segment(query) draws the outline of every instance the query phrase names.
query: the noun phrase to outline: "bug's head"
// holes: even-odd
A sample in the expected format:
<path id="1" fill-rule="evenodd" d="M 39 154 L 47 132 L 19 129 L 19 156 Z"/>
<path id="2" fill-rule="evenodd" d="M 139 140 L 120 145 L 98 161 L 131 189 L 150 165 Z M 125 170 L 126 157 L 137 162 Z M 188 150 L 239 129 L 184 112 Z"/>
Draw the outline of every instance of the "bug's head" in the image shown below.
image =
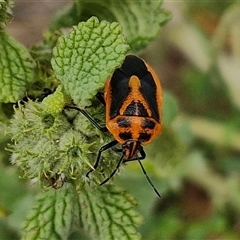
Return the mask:
<path id="1" fill-rule="evenodd" d="M 122 145 L 123 151 L 123 153 L 126 159 L 132 159 L 136 157 L 137 153 L 141 150 L 142 146 L 141 147 L 141 142 L 136 140 L 128 140 Z"/>

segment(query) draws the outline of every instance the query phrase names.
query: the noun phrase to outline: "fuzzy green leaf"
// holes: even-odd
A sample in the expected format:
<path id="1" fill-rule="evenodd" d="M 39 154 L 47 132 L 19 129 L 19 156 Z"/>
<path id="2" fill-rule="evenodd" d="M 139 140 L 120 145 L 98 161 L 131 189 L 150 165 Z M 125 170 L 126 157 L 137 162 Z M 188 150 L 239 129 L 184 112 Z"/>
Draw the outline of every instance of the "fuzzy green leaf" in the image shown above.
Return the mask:
<path id="1" fill-rule="evenodd" d="M 136 240 L 141 239 L 136 227 L 142 223 L 142 218 L 134 209 L 136 202 L 133 197 L 118 188 L 111 186 L 102 186 L 95 190 L 91 188 L 87 188 L 85 192 L 79 196 L 81 212 L 81 217 L 84 230 L 91 235 L 91 239 L 106 240 L 113 240 L 117 239 L 126 240 Z"/>
<path id="2" fill-rule="evenodd" d="M 62 111 L 66 103 L 65 98 L 66 98 L 63 92 L 62 85 L 59 85 L 54 93 L 49 95 L 50 96 L 45 97 L 42 102 L 44 110 L 48 113 L 54 115 L 56 115 Z"/>
<path id="3" fill-rule="evenodd" d="M 13 1 L 11 0 L 0 0 L 0 30 L 1 30 L 5 27 L 6 23 L 7 22 L 12 19 L 12 12 L 11 8 L 13 7 Z"/>
<path id="4" fill-rule="evenodd" d="M 111 0 L 100 1 L 98 0 L 81 0 L 81 5 L 76 0 L 74 5 L 64 13 L 60 15 L 55 20 L 52 25 L 52 30 L 64 26 L 70 26 L 75 23 L 75 24 L 79 21 L 85 20 L 93 16 L 97 16 L 101 20 L 106 20 L 110 22 L 118 22 L 123 29 L 123 33 L 126 37 L 129 44 L 131 48 L 131 52 L 136 52 L 146 47 L 150 41 L 154 39 L 157 35 L 161 27 L 171 18 L 171 14 L 167 11 L 161 7 L 163 1 L 161 0 L 152 1 L 150 0 L 132 1 L 124 0 L 119 3 L 119 1 Z"/>
<path id="5" fill-rule="evenodd" d="M 109 23 L 105 21 L 99 22 L 96 17 L 92 17 L 86 22 L 82 22 L 75 26 L 69 35 L 60 37 L 56 46 L 53 51 L 52 65 L 57 78 L 61 81 L 65 89 L 70 95 L 76 104 L 82 107 L 90 105 L 90 101 L 99 89 L 103 87 L 104 83 L 114 70 L 117 67 L 123 62 L 126 53 L 129 47 L 126 43 L 124 37 L 121 33 L 121 28 L 118 23 Z"/>
<path id="6" fill-rule="evenodd" d="M 28 88 L 28 84 L 32 82 L 34 78 L 34 73 L 33 68 L 35 67 L 35 63 L 31 57 L 29 53 L 25 47 L 3 32 L 1 32 L 0 35 L 0 79 L 0 102 L 15 102 L 22 98 L 25 94 Z"/>
<path id="7" fill-rule="evenodd" d="M 39 194 L 37 198 L 37 203 L 35 207 L 31 210 L 23 227 L 25 233 L 22 239 L 25 240 L 32 239 L 30 240 L 39 239 L 50 239 L 52 240 L 67 239 L 70 231 L 72 220 L 75 215 L 76 207 L 76 197 L 75 192 L 71 189 L 63 188 L 56 191 L 50 191 L 43 193 Z"/>
<path id="8" fill-rule="evenodd" d="M 22 170 L 24 178 L 32 179 L 34 178 L 38 180 L 42 186 L 54 185 L 58 182 L 76 180 L 76 186 L 81 185 L 83 181 L 82 176 L 83 172 L 85 173 L 89 167 L 85 162 L 90 159 L 96 158 L 89 149 L 93 143 L 88 143 L 85 136 L 81 133 L 73 129 L 70 122 L 72 118 L 68 119 L 68 115 L 63 113 L 53 115 L 48 113 L 43 107 L 41 103 L 29 100 L 24 106 L 19 104 L 16 108 L 14 106 L 15 114 L 13 119 L 12 117 L 9 127 L 6 132 L 14 142 L 14 144 L 8 145 L 8 150 L 12 152 L 11 161 L 13 164 L 17 164 L 18 168 Z M 51 180 L 47 182 L 46 180 Z"/>

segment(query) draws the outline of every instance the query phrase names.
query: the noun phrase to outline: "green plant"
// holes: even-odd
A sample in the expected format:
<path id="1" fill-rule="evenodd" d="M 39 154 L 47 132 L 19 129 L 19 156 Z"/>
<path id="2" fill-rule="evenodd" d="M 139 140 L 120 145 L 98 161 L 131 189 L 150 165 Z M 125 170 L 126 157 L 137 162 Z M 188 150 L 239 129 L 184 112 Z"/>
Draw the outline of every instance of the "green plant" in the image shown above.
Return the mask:
<path id="1" fill-rule="evenodd" d="M 4 88 L 10 92 L 15 89 L 19 96 L 14 99 L 15 103 L 11 103 L 12 95 L 1 94 L 2 84 L 0 90 L 0 96 L 10 101 L 0 103 L 0 239 L 38 238 L 42 237 L 71 239 L 96 239 L 95 234 L 103 238 L 118 239 L 127 235 L 131 239 L 164 240 L 191 239 L 240 239 L 239 223 L 240 175 L 239 73 L 239 2 L 233 0 L 220 3 L 216 1 L 185 1 L 165 2 L 165 7 L 171 9 L 173 18 L 162 30 L 154 42 L 148 43 L 157 36 L 159 21 L 163 24 L 167 18 L 158 1 L 123 1 L 120 7 L 117 1 L 76 1 L 67 9 L 55 16 L 41 43 L 34 46 L 30 49 L 21 50 L 21 56 L 26 61 L 19 61 L 18 49 L 23 47 L 18 44 L 10 47 L 16 41 L 6 35 L 5 26 L 11 16 L 10 1 L 0 1 L 1 37 L 0 48 L 0 57 L 9 57 L 10 61 L 0 61 L 0 68 L 5 77 L 0 82 L 7 84 L 8 74 L 17 72 L 14 66 L 21 66 L 19 80 L 15 77 L 11 78 L 14 87 Z M 69 72 L 72 68 L 79 75 L 84 74 L 74 64 L 69 69 L 68 61 L 74 62 L 74 48 L 70 48 L 74 33 L 79 31 L 78 23 L 88 26 L 92 23 L 116 27 L 111 33 L 121 41 L 117 61 L 119 65 L 126 52 L 138 54 L 151 64 L 160 77 L 163 89 L 163 133 L 144 149 L 148 155 L 143 164 L 163 198 L 158 199 L 144 178 L 137 162 L 132 162 L 121 167 L 117 175 L 107 185 L 97 186 L 114 168 L 120 156 L 115 152 L 105 152 L 104 159 L 99 169 L 91 174 L 89 180 L 84 176 L 94 162 L 98 148 L 113 138 L 109 135 L 103 134 L 93 127 L 85 117 L 75 111 L 64 109 L 73 99 L 104 127 L 104 109 L 94 97 L 96 91 L 101 90 L 105 82 L 104 71 L 100 74 L 91 70 L 91 84 L 84 83 L 81 97 L 74 94 L 78 86 L 74 80 L 73 86 L 68 86 L 69 75 L 75 79 L 76 74 Z M 14 68 L 11 72 L 3 68 L 7 63 Z M 61 51 L 63 46 L 69 47 L 67 51 Z M 114 71 L 112 64 L 107 71 Z M 16 145 L 10 140 L 15 137 Z M 91 69 L 91 65 L 86 64 L 86 68 Z M 17 164 L 12 165 L 8 158 Z M 24 230 L 20 229 L 24 222 Z"/>
<path id="2" fill-rule="evenodd" d="M 49 29 L 45 34 L 43 42 L 28 50 L 5 32 L 5 25 L 11 16 L 12 1 L 0 1 L 1 20 L 0 41 L 0 72 L 1 132 L 6 131 L 7 137 L 1 136 L 1 143 L 3 147 L 10 137 L 12 142 L 7 145 L 7 150 L 11 152 L 11 162 L 19 168 L 22 178 L 36 181 L 45 191 L 37 194 L 35 206 L 30 211 L 24 224 L 22 239 L 68 239 L 75 230 L 84 239 L 84 235 L 93 239 L 141 239 L 137 227 L 142 222 L 142 218 L 135 209 L 136 200 L 120 187 L 107 185 L 101 187 L 97 185 L 112 172 L 120 155 L 110 151 L 105 154 L 100 169 L 93 173 L 90 180 L 84 176 L 95 161 L 96 154 L 101 145 L 110 139 L 110 135 L 104 135 L 93 127 L 90 122 L 79 113 L 73 110 L 63 108 L 73 102 L 85 110 L 104 125 L 104 109 L 94 98 L 97 91 L 103 88 L 104 83 L 116 67 L 120 66 L 127 52 L 135 53 L 143 49 L 156 37 L 159 30 L 170 18 L 170 14 L 161 8 L 162 1 L 124 1 L 120 3 L 112 0 L 100 1 L 74 1 L 71 7 L 58 15 L 53 21 Z M 24 197 L 20 194 L 20 198 L 29 200 L 37 189 L 31 191 Z M 45 97 L 44 89 L 50 89 L 52 93 Z M 12 184 L 16 188 L 22 184 L 15 180 Z M 6 153 L 2 152 L 2 159 L 6 157 Z M 14 112 L 10 112 L 13 105 Z M 5 165 L 2 160 L 1 167 Z M 3 210 L 3 215 L 8 213 Z"/>

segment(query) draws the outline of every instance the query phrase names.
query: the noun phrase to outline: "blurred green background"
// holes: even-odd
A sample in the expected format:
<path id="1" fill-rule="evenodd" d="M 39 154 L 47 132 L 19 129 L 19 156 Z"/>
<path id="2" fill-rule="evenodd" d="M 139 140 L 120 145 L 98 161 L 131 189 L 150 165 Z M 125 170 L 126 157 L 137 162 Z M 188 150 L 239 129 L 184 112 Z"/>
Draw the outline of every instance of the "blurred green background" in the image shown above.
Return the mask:
<path id="1" fill-rule="evenodd" d="M 162 195 L 162 199 L 158 199 L 142 174 L 137 163 L 130 163 L 122 169 L 121 174 L 115 178 L 114 183 L 121 185 L 137 198 L 139 211 L 145 218 L 145 223 L 140 228 L 143 238 L 148 240 L 169 239 L 207 239 L 211 240 L 232 239 L 240 239 L 240 5 L 239 1 L 165 1 L 163 7 L 172 12 L 173 18 L 163 29 L 156 40 L 149 47 L 139 54 L 154 68 L 160 78 L 164 92 L 163 120 L 164 130 L 160 137 L 146 148 L 147 158 L 143 162 L 154 183 Z M 4 138 L 4 131 L 0 124 L 1 137 L 0 150 L 0 239 L 18 239 L 21 225 L 33 203 L 36 186 L 32 183 L 26 182 L 18 178 L 19 174 L 16 167 L 11 166 L 8 154 L 4 149 L 8 140 Z M 69 1 L 24 1 L 18 0 L 13 11 L 15 18 L 8 26 L 8 32 L 25 45 L 29 47 L 42 39 L 42 33 L 48 26 L 54 13 L 63 8 Z"/>

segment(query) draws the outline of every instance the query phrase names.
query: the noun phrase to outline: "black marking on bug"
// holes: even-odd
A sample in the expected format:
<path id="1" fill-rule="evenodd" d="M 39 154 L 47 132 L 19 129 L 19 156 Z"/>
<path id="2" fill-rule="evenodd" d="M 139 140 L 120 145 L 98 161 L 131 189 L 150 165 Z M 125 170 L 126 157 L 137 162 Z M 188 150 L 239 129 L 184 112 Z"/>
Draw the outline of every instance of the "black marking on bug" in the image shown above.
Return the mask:
<path id="1" fill-rule="evenodd" d="M 144 119 L 142 122 L 141 126 L 144 130 L 146 128 L 150 129 L 154 129 L 156 124 L 155 123 L 155 122 L 149 119 Z"/>
<path id="2" fill-rule="evenodd" d="M 131 90 L 128 86 L 129 78 L 129 77 L 124 74 L 120 69 L 116 69 L 111 78 L 109 88 L 110 86 L 111 96 L 112 96 L 110 110 L 110 119 L 112 119 L 118 115 L 119 115 L 119 111 L 123 104 L 126 98 L 129 94 Z"/>
<path id="3" fill-rule="evenodd" d="M 150 137 L 151 139 L 151 134 L 141 132 L 139 136 L 139 141 L 142 142 L 149 141 Z"/>
<path id="4" fill-rule="evenodd" d="M 133 100 L 127 107 L 124 112 L 123 115 L 128 116 L 136 116 L 149 117 L 148 113 L 147 112 L 147 111 L 143 105 L 140 101 Z"/>
<path id="5" fill-rule="evenodd" d="M 131 127 L 131 122 L 127 119 L 123 117 L 122 118 L 118 118 L 117 121 L 118 126 L 124 128 Z"/>
<path id="6" fill-rule="evenodd" d="M 158 111 L 157 96 L 156 85 L 151 74 L 151 73 L 148 72 L 146 75 L 141 78 L 139 78 L 141 82 L 141 86 L 140 90 L 144 98 L 145 99 L 152 114 L 152 116 L 156 121 L 160 122 L 159 109 Z"/>
<path id="7" fill-rule="evenodd" d="M 138 77 L 141 83 L 140 91 L 145 99 L 152 114 L 152 116 L 156 121 L 160 122 L 160 118 L 159 113 L 157 99 L 157 87 L 153 78 L 151 74 L 148 70 L 146 65 L 144 61 L 136 56 L 132 55 L 127 55 L 121 67 L 115 70 L 111 78 L 109 87 L 111 92 L 112 98 L 110 109 L 110 119 L 112 119 L 118 115 L 119 115 L 119 111 L 123 104 L 125 100 L 131 91 L 131 89 L 129 86 L 129 82 L 130 78 L 134 75 Z"/>
<path id="8" fill-rule="evenodd" d="M 138 77 L 141 83 L 141 85 L 140 90 L 142 94 L 148 105 L 148 106 L 152 113 L 152 117 L 157 121 L 160 122 L 160 118 L 159 113 L 157 99 L 157 87 L 151 73 L 149 72 L 145 63 L 142 59 L 134 55 L 127 55 L 121 69 L 129 78 L 134 75 Z"/>
<path id="9" fill-rule="evenodd" d="M 132 133 L 130 132 L 121 132 L 123 133 L 119 133 L 119 137 L 123 140 L 128 140 L 132 138 Z"/>

